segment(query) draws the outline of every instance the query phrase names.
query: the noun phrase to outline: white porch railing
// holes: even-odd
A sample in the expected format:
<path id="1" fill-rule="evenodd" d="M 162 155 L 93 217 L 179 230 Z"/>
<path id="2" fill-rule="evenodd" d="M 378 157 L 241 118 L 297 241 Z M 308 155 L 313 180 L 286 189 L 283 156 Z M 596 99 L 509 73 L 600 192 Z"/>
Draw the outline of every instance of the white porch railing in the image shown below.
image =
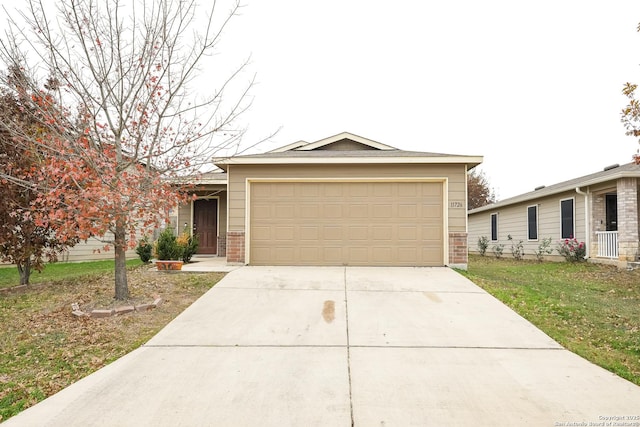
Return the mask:
<path id="1" fill-rule="evenodd" d="M 618 231 L 597 231 L 596 233 L 598 241 L 598 257 L 609 258 L 618 258 Z"/>

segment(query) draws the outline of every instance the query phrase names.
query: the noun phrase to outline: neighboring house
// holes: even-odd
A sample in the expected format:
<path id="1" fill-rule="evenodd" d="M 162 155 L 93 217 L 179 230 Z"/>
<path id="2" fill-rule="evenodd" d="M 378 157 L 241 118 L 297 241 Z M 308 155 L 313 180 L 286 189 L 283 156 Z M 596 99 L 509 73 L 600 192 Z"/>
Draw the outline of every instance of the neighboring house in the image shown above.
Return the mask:
<path id="1" fill-rule="evenodd" d="M 489 238 L 489 253 L 494 245 L 505 244 L 505 256 L 509 256 L 511 242 L 507 240 L 509 234 L 516 243 L 522 239 L 526 256 L 532 256 L 544 238 L 551 238 L 555 257 L 559 257 L 556 249 L 560 241 L 569 238 L 575 238 L 586 244 L 588 259 L 595 262 L 608 262 L 623 267 L 638 260 L 639 236 L 639 215 L 638 204 L 640 167 L 634 163 L 622 165 L 613 165 L 599 172 L 550 186 L 537 188 L 533 191 L 473 210 L 468 212 L 469 234 L 469 251 L 478 252 L 478 239 L 482 236 Z"/>
<path id="2" fill-rule="evenodd" d="M 481 163 L 483 157 L 405 151 L 349 133 L 343 133 L 311 143 L 301 141 L 261 154 L 237 156 L 213 161 L 222 171 L 205 174 L 195 187 L 196 199 L 170 213 L 171 224 L 179 233 L 186 227 L 198 235 L 200 243 L 198 253 L 227 257 L 227 262 L 254 265 L 452 266 L 467 268 L 467 211 L 466 172 Z"/>

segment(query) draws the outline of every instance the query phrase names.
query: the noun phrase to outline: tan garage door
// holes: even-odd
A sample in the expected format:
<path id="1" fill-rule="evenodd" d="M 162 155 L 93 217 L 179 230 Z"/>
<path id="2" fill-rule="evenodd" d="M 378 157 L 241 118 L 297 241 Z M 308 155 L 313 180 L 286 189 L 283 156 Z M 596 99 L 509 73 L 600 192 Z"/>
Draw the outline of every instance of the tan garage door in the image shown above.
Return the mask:
<path id="1" fill-rule="evenodd" d="M 397 266 L 443 266 L 443 184 L 439 182 L 251 182 L 250 187 L 250 265 L 346 265 Z"/>

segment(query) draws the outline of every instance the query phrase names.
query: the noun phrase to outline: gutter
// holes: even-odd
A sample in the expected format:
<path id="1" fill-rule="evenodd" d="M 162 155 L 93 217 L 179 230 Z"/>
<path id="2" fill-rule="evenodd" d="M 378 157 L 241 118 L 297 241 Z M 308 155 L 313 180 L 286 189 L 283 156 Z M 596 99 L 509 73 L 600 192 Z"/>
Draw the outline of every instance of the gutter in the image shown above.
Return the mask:
<path id="1" fill-rule="evenodd" d="M 586 248 L 585 255 L 585 259 L 590 259 L 590 236 L 591 238 L 590 229 L 590 221 L 589 196 L 590 192 L 587 188 L 587 192 L 580 191 L 580 186 L 575 188 L 576 193 L 580 194 L 584 196 L 585 224 L 585 242 Z"/>

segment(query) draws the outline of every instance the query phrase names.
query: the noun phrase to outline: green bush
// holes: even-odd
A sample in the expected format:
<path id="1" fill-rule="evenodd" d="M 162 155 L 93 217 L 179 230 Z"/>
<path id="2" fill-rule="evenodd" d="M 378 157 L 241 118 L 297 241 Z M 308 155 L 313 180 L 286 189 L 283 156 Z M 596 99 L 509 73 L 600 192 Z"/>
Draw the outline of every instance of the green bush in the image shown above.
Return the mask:
<path id="1" fill-rule="evenodd" d="M 567 261 L 572 262 L 577 262 L 587 260 L 585 259 L 586 253 L 586 246 L 584 242 L 578 242 L 578 240 L 574 238 L 561 240 L 558 244 L 558 251 Z"/>
<path id="2" fill-rule="evenodd" d="M 544 238 L 539 245 L 537 251 L 534 251 L 538 261 L 541 262 L 544 260 L 544 256 L 545 254 L 549 255 L 552 254 L 553 250 L 551 247 L 552 237 L 547 237 L 549 238 Z"/>
<path id="3" fill-rule="evenodd" d="M 196 252 L 199 245 L 198 236 L 191 235 L 186 226 L 182 233 L 177 238 L 177 245 L 181 248 L 182 252 L 182 259 L 184 263 L 188 263 Z"/>
<path id="4" fill-rule="evenodd" d="M 519 240 L 516 244 L 515 241 L 509 233 L 508 238 L 508 240 L 512 242 L 511 245 L 511 252 L 514 259 L 519 260 L 523 259 L 524 255 L 523 242 L 523 240 Z"/>
<path id="5" fill-rule="evenodd" d="M 489 241 L 487 237 L 483 236 L 479 238 L 478 237 L 478 241 L 477 245 L 479 252 L 481 256 L 485 256 L 487 249 L 489 245 Z"/>
<path id="6" fill-rule="evenodd" d="M 504 244 L 500 244 L 498 245 L 494 245 L 492 249 L 493 252 L 496 259 L 500 259 L 502 257 L 504 248 Z"/>
<path id="7" fill-rule="evenodd" d="M 143 236 L 138 242 L 138 244 L 136 248 L 136 252 L 139 256 L 142 262 L 146 264 L 149 263 L 152 257 L 153 248 L 151 243 L 149 241 L 147 236 Z"/>
<path id="8" fill-rule="evenodd" d="M 165 228 L 160 234 L 156 243 L 155 251 L 157 260 L 181 260 L 183 255 L 183 248 L 178 243 L 172 228 Z"/>

